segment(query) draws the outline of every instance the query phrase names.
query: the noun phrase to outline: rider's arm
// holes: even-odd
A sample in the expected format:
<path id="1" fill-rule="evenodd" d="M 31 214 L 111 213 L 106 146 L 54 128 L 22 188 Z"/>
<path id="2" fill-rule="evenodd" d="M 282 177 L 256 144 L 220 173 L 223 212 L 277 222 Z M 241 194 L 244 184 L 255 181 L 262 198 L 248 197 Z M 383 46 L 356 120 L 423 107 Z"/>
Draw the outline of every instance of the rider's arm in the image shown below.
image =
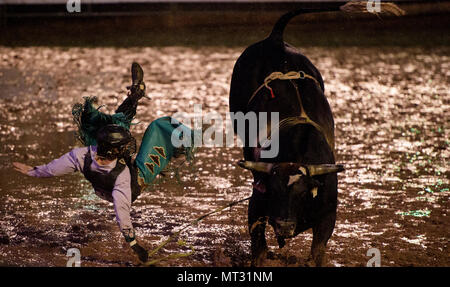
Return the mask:
<path id="1" fill-rule="evenodd" d="M 121 231 L 133 229 L 131 221 L 130 213 L 131 209 L 131 178 L 129 174 L 127 167 L 117 178 L 112 193 L 113 200 L 116 217 L 117 222 Z"/>
<path id="2" fill-rule="evenodd" d="M 85 154 L 87 151 L 87 147 L 82 148 L 76 148 L 60 157 L 60 158 L 54 160 L 47 164 L 35 167 L 26 174 L 34 177 L 47 177 L 58 176 L 66 174 L 80 170 L 80 164 L 76 156 L 80 154 Z"/>
<path id="3" fill-rule="evenodd" d="M 117 223 L 126 241 L 130 246 L 137 254 L 140 260 L 144 262 L 147 260 L 148 255 L 147 251 L 143 248 L 137 243 L 134 230 L 132 225 L 130 213 L 131 211 L 131 176 L 127 167 L 117 178 L 112 194 Z"/>

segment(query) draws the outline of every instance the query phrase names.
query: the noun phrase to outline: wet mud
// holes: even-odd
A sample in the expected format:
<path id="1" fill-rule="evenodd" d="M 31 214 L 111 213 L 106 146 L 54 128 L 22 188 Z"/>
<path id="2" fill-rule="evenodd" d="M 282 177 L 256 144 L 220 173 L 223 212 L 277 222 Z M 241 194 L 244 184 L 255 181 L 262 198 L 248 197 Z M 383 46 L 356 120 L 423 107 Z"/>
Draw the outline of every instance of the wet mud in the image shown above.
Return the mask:
<path id="1" fill-rule="evenodd" d="M 203 113 L 215 111 L 224 116 L 228 109 L 228 95 L 233 65 L 245 47 L 172 47 L 154 48 L 0 48 L 0 246 L 0 265 L 17 266 L 65 266 L 67 249 L 80 248 L 82 266 L 139 266 L 138 260 L 126 245 L 116 224 L 112 205 L 96 197 L 89 183 L 79 174 L 47 179 L 25 177 L 13 171 L 11 163 L 17 161 L 33 165 L 46 163 L 79 145 L 74 136 L 75 127 L 71 115 L 71 107 L 85 96 L 97 96 L 105 111 L 112 112 L 126 96 L 126 86 L 130 84 L 129 68 L 132 61 L 138 61 L 144 69 L 148 93 L 152 100 L 142 99 L 132 131 L 139 141 L 147 125 L 157 117 L 182 112 L 193 114 L 193 104 L 202 104 Z M 342 48 L 310 47 L 301 50 L 320 70 L 324 79 L 326 93 L 335 117 L 337 162 L 345 165 L 347 171 L 339 174 L 339 200 L 336 227 L 328 245 L 327 266 L 365 266 L 370 258 L 366 253 L 371 247 L 381 251 L 381 266 L 450 266 L 448 247 L 450 224 L 449 220 L 450 100 L 448 85 L 450 66 L 450 48 L 387 48 L 348 47 Z M 132 216 L 139 240 L 148 249 L 155 248 L 172 234 L 196 218 L 223 205 L 250 196 L 252 179 L 249 172 L 239 169 L 234 163 L 243 157 L 240 148 L 202 148 L 198 149 L 194 166 L 181 169 L 179 184 L 173 174 L 169 174 L 148 190 L 134 203 Z M 210 217 L 189 228 L 159 252 L 156 258 L 189 251 L 191 245 L 195 251 L 191 256 L 163 261 L 156 266 L 250 266 L 250 242 L 247 227 L 247 201 Z M 306 263 L 313 234 L 307 231 L 288 241 L 283 249 L 278 248 L 272 229 L 266 230 L 270 251 L 266 266 L 301 266 Z"/>

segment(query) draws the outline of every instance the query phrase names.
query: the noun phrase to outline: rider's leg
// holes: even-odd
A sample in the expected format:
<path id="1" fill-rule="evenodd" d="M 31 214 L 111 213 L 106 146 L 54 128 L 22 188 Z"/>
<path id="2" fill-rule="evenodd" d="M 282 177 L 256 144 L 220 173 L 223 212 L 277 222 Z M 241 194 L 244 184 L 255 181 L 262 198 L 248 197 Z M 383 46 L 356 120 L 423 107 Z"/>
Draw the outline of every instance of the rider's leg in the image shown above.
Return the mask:
<path id="1" fill-rule="evenodd" d="M 143 72 L 141 68 L 137 63 L 133 63 L 131 70 L 132 76 L 132 85 L 128 88 L 130 91 L 127 98 L 125 100 L 112 115 L 101 112 L 97 106 L 97 98 L 95 97 L 85 98 L 85 104 L 77 104 L 73 107 L 72 112 L 74 119 L 78 126 L 78 137 L 83 144 L 87 146 L 96 144 L 96 135 L 98 130 L 104 126 L 110 124 L 117 124 L 129 129 L 131 122 L 136 114 L 136 110 L 138 102 L 145 94 L 145 85 L 143 82 Z"/>
<path id="2" fill-rule="evenodd" d="M 145 85 L 143 81 L 143 71 L 139 64 L 134 62 L 131 69 L 132 79 L 132 85 L 128 87 L 129 91 L 127 98 L 124 101 L 118 108 L 114 113 L 122 113 L 131 121 L 136 114 L 136 110 L 138 102 L 141 98 L 145 96 Z"/>

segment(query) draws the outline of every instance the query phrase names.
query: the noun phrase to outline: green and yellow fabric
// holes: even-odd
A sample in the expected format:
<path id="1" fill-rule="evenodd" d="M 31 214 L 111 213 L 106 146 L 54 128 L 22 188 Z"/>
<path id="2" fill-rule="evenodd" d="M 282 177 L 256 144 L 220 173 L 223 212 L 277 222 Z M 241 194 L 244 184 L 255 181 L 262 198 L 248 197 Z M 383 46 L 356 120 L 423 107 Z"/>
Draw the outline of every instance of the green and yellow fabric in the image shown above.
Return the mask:
<path id="1" fill-rule="evenodd" d="M 150 125 L 149 125 L 144 134 L 140 148 L 135 161 L 139 170 L 138 181 L 141 186 L 151 184 L 155 178 L 168 164 L 175 153 L 177 148 L 172 145 L 172 137 L 180 139 L 184 136 L 193 136 L 191 129 L 174 119 L 168 116 L 154 120 Z M 191 161 L 193 158 L 193 147 L 180 147 L 186 156 L 187 161 Z M 193 143 L 192 137 L 190 142 Z"/>

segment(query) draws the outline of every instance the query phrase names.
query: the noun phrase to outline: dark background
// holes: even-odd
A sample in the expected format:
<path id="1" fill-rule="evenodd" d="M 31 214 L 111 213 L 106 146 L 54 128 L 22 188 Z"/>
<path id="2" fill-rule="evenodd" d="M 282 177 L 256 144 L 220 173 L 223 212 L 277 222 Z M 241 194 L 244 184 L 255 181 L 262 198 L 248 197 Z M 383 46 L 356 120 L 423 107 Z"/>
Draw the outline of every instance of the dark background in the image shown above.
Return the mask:
<path id="1" fill-rule="evenodd" d="M 164 1 L 145 3 L 106 3 L 94 4 L 81 0 L 81 13 L 68 13 L 65 4 L 37 4 L 33 5 L 17 4 L 0 4 L 1 26 L 0 45 L 15 46 L 44 45 L 71 46 L 161 46 L 174 45 L 203 46 L 207 45 L 242 46 L 259 40 L 270 32 L 272 25 L 282 13 L 300 7 L 323 7 L 346 2 L 332 1 L 325 2 L 291 1 L 184 1 L 180 2 Z M 408 13 L 404 17 L 378 19 L 372 15 L 351 15 L 340 13 L 329 13 L 299 17 L 293 20 L 286 32 L 299 35 L 291 44 L 305 46 L 340 46 L 344 45 L 369 46 L 382 46 L 386 45 L 403 46 L 440 46 L 449 44 L 450 1 L 394 1 Z M 351 27 L 352 33 L 346 33 Z M 17 2 L 10 0 L 6 3 Z"/>

